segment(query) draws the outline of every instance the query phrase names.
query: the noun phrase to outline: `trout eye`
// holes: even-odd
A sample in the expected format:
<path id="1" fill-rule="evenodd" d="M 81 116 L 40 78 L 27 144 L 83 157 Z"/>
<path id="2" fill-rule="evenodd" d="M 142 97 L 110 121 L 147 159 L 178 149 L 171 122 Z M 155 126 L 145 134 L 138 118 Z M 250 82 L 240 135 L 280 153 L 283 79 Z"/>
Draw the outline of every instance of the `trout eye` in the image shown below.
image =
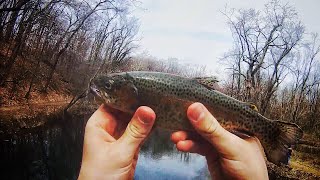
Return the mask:
<path id="1" fill-rule="evenodd" d="M 111 83 L 110 82 L 106 82 L 105 85 L 106 89 L 111 89 Z"/>

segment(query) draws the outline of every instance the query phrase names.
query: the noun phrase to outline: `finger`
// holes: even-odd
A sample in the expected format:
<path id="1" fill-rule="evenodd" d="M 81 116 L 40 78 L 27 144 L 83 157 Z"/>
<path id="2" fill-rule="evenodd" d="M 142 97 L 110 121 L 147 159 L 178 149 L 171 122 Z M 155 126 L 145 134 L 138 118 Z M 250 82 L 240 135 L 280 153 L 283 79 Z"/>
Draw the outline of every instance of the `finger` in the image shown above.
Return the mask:
<path id="1" fill-rule="evenodd" d="M 131 113 L 128 113 L 118 110 L 106 105 L 104 105 L 103 108 L 108 112 L 118 119 L 121 119 L 121 122 L 123 122 L 127 124 L 128 124 L 132 117 L 133 116 L 129 114 Z"/>
<path id="2" fill-rule="evenodd" d="M 204 141 L 203 137 L 201 137 L 198 133 L 194 132 L 178 131 L 173 133 L 172 132 L 171 139 L 174 143 L 180 142 L 178 141 L 189 140 L 195 140 L 199 142 L 203 142 Z"/>
<path id="3" fill-rule="evenodd" d="M 217 154 L 212 147 L 212 145 L 208 143 L 201 143 L 191 140 L 185 140 L 183 141 L 179 141 L 176 145 L 177 149 L 180 151 L 185 152 L 196 153 L 204 156 L 208 156 L 208 155 L 212 156 L 217 157 Z"/>
<path id="4" fill-rule="evenodd" d="M 191 123 L 199 134 L 202 136 L 210 143 L 214 146 L 218 153 L 224 155 L 224 157 L 233 159 L 234 157 L 239 155 L 239 150 L 243 147 L 244 141 L 240 138 L 224 129 L 218 122 L 204 106 L 200 103 L 195 103 L 190 105 L 187 111 L 188 118 L 189 118 Z"/>
<path id="5" fill-rule="evenodd" d="M 135 152 L 144 139 L 147 137 L 151 130 L 155 120 L 156 116 L 154 112 L 151 108 L 144 106 L 138 108 L 133 117 L 129 123 L 124 133 L 120 138 L 118 142 L 122 144 L 126 149 L 131 150 Z"/>
<path id="6" fill-rule="evenodd" d="M 96 138 L 97 140 L 100 139 L 109 142 L 115 141 L 114 137 L 112 136 L 114 133 L 117 125 L 115 117 L 110 113 L 108 111 L 105 105 L 101 105 L 92 115 L 89 119 L 86 125 L 86 133 L 93 134 L 96 136 L 98 136 L 101 138 Z"/>
<path id="7" fill-rule="evenodd" d="M 104 106 L 104 107 L 108 113 L 109 112 L 113 116 L 115 120 L 114 122 L 116 125 L 114 129 L 113 127 L 113 131 L 111 135 L 116 139 L 119 139 L 121 137 L 125 130 L 132 117 L 133 116 L 128 113 L 126 113 L 108 106 Z"/>
<path id="8" fill-rule="evenodd" d="M 171 134 L 171 141 L 174 143 L 178 143 L 180 141 L 186 140 L 188 136 L 187 132 L 183 131 L 178 131 L 176 132 L 175 132 Z"/>

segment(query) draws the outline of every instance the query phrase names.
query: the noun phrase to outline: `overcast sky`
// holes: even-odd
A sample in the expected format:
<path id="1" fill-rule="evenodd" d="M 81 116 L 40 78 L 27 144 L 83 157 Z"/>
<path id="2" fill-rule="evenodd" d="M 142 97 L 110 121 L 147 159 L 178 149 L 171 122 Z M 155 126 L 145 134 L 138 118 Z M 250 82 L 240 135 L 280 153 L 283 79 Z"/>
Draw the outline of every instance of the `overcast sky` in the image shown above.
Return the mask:
<path id="1" fill-rule="evenodd" d="M 140 8 L 134 10 L 132 14 L 139 19 L 140 27 L 138 36 L 142 38 L 139 42 L 140 47 L 139 52 L 148 52 L 148 54 L 159 59 L 166 59 L 171 57 L 180 59 L 183 62 L 195 64 L 206 65 L 211 73 L 219 76 L 225 73 L 225 69 L 222 65 L 218 63 L 218 59 L 222 57 L 224 53 L 231 49 L 233 40 L 232 41 L 231 33 L 226 23 L 226 18 L 219 12 L 227 6 L 231 8 L 253 8 L 262 10 L 267 0 L 227 0 L 223 1 L 219 0 L 141 0 Z M 290 0 L 289 3 L 295 7 L 301 20 L 306 27 L 308 32 L 318 32 L 320 35 L 320 25 L 319 21 L 320 15 L 319 10 L 320 4 L 320 0 Z"/>

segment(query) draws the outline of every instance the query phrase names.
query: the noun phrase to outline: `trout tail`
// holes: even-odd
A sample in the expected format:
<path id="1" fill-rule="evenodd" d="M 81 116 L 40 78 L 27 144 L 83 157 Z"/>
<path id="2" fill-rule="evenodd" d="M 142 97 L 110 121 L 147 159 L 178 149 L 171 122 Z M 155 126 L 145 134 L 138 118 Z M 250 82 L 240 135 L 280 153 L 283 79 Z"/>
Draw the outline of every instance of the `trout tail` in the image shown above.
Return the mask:
<path id="1" fill-rule="evenodd" d="M 271 127 L 269 126 L 270 129 L 265 131 L 266 134 L 262 136 L 264 136 L 262 142 L 261 142 L 265 150 L 266 155 L 268 160 L 273 163 L 278 165 L 281 163 L 285 163 L 289 155 L 288 153 L 291 146 L 296 144 L 302 137 L 303 136 L 303 132 L 299 126 L 293 123 L 286 122 L 280 121 L 272 121 Z"/>

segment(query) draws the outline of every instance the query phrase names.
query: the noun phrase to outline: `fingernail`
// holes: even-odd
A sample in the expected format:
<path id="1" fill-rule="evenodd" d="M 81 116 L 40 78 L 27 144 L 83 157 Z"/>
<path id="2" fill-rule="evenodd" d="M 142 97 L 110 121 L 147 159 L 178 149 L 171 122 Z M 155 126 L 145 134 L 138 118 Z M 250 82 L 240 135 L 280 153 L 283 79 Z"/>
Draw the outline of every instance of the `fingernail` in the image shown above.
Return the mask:
<path id="1" fill-rule="evenodd" d="M 199 121 L 203 117 L 205 112 L 204 113 L 204 108 L 202 104 L 200 103 L 196 103 L 193 108 L 192 113 L 190 115 L 191 120 L 195 121 Z"/>
<path id="2" fill-rule="evenodd" d="M 142 114 L 138 115 L 138 117 L 139 121 L 143 123 L 144 124 L 148 124 L 152 122 L 153 121 L 153 117 L 149 115 L 143 114 Z"/>

